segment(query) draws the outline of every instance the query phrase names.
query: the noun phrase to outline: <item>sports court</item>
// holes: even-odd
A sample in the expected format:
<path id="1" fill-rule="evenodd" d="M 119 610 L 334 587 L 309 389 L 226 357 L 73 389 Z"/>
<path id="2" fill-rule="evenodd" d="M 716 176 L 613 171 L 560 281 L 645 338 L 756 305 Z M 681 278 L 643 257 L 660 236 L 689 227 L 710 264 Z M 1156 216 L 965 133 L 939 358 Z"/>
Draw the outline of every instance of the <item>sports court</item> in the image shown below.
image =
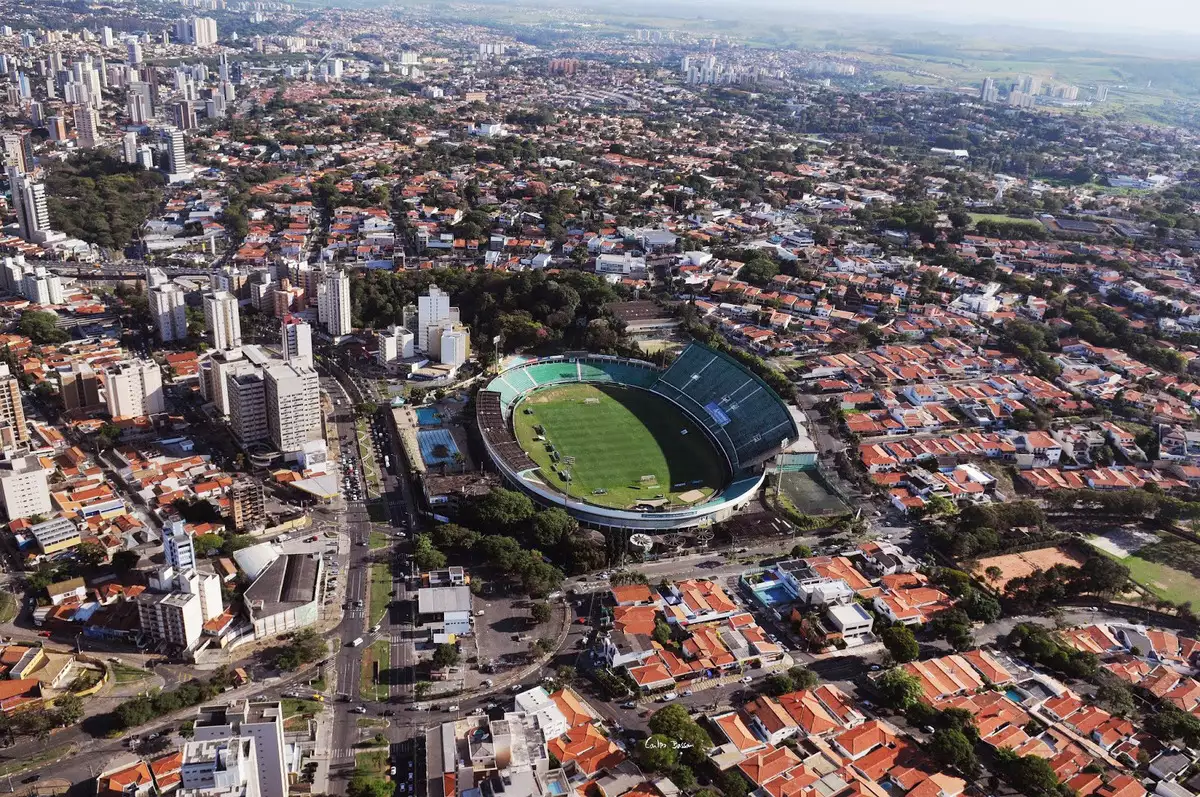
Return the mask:
<path id="1" fill-rule="evenodd" d="M 831 492 L 810 471 L 792 471 L 779 474 L 779 488 L 781 493 L 790 500 L 799 512 L 812 516 L 822 516 L 842 514 L 851 511 L 840 498 Z"/>

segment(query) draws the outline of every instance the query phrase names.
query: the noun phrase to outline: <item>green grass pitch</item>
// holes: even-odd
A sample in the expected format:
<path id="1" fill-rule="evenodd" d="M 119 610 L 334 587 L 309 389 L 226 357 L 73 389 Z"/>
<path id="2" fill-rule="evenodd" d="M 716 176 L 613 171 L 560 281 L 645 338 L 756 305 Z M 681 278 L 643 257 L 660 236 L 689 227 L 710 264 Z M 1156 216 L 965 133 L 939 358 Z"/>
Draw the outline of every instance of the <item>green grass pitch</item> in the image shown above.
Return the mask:
<path id="1" fill-rule="evenodd" d="M 544 482 L 569 495 L 605 507 L 630 508 L 640 500 L 656 500 L 660 494 L 678 509 L 688 504 L 678 500 L 679 495 L 698 488 L 707 498 L 723 485 L 726 475 L 724 462 L 705 433 L 670 402 L 647 391 L 615 385 L 570 384 L 540 390 L 526 397 L 514 410 L 513 421 L 516 438 L 538 465 Z M 575 457 L 575 464 L 555 463 L 546 443 L 550 443 L 561 458 Z M 562 479 L 555 467 L 570 471 L 572 481 Z M 545 430 L 546 442 L 536 440 L 538 424 Z M 656 482 L 647 485 L 640 478 L 653 475 Z"/>

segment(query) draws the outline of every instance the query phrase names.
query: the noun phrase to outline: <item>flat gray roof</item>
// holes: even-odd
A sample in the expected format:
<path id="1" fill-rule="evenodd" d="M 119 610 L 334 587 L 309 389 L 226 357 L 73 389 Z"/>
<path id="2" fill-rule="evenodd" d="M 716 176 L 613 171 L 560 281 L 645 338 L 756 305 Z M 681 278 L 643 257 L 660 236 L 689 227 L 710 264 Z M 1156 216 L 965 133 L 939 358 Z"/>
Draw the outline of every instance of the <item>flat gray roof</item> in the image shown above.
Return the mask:
<path id="1" fill-rule="evenodd" d="M 452 612 L 471 612 L 471 596 L 469 587 L 463 586 L 449 586 L 447 587 L 429 587 L 418 589 L 418 613 L 423 614 L 442 614 Z"/>

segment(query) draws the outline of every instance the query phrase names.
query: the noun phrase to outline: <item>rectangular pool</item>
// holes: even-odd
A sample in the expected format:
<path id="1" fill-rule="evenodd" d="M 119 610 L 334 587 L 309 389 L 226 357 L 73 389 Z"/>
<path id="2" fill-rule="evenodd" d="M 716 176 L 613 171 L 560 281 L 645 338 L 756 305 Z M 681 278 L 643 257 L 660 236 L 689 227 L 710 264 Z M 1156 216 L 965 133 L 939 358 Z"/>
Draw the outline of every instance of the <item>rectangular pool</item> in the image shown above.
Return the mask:
<path id="1" fill-rule="evenodd" d="M 761 586 L 754 587 L 753 591 L 758 598 L 767 606 L 775 606 L 791 602 L 795 600 L 795 596 L 779 581 L 773 581 Z"/>
<path id="2" fill-rule="evenodd" d="M 415 410 L 416 415 L 419 426 L 424 427 L 434 427 L 443 425 L 440 415 L 434 407 L 420 407 Z"/>

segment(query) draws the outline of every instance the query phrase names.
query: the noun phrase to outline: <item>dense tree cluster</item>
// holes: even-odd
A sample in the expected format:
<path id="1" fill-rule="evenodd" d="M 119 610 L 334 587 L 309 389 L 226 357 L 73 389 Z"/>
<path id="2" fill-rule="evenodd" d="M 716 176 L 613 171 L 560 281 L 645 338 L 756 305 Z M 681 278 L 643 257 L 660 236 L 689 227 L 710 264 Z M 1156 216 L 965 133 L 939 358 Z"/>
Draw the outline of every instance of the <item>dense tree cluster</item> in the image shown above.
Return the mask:
<path id="1" fill-rule="evenodd" d="M 1099 668 L 1099 659 L 1093 654 L 1076 650 L 1062 643 L 1048 630 L 1037 625 L 1023 623 L 1016 626 L 1009 635 L 1007 641 L 1010 646 L 1020 651 L 1032 661 L 1056 672 L 1075 678 L 1087 678 L 1095 676 Z"/>
<path id="2" fill-rule="evenodd" d="M 186 682 L 172 690 L 141 694 L 118 705 L 113 714 L 119 728 L 126 730 L 134 728 L 161 716 L 210 700 L 234 683 L 233 673 L 223 666 L 215 670 L 212 676 L 206 680 L 194 679 Z"/>
<path id="3" fill-rule="evenodd" d="M 401 323 L 404 307 L 411 305 L 434 284 L 450 294 L 452 302 L 459 307 L 463 322 L 468 325 L 481 352 L 491 352 L 493 336 L 501 335 L 503 350 L 562 347 L 612 354 L 633 354 L 636 350 L 627 343 L 620 323 L 608 311 L 605 306 L 621 297 L 618 289 L 594 275 L 578 271 L 565 271 L 551 276 L 540 270 L 524 272 L 470 271 L 395 272 L 371 270 L 352 282 L 352 309 L 355 326 L 382 328 Z"/>
<path id="4" fill-rule="evenodd" d="M 163 177 L 156 172 L 125 163 L 102 151 L 90 150 L 81 152 L 67 160 L 54 162 L 47 175 L 46 190 L 52 225 L 68 235 L 113 250 L 123 250 L 131 243 L 150 214 L 156 212 L 162 200 Z"/>
<path id="5" fill-rule="evenodd" d="M 1099 554 L 1092 554 L 1079 568 L 1057 563 L 1048 569 L 1034 571 L 1028 575 L 1015 578 L 1006 583 L 1004 598 L 1014 612 L 1019 614 L 1038 613 L 1059 605 L 1069 596 L 1089 594 L 1110 598 L 1125 588 L 1129 581 L 1129 569 L 1121 563 Z"/>

